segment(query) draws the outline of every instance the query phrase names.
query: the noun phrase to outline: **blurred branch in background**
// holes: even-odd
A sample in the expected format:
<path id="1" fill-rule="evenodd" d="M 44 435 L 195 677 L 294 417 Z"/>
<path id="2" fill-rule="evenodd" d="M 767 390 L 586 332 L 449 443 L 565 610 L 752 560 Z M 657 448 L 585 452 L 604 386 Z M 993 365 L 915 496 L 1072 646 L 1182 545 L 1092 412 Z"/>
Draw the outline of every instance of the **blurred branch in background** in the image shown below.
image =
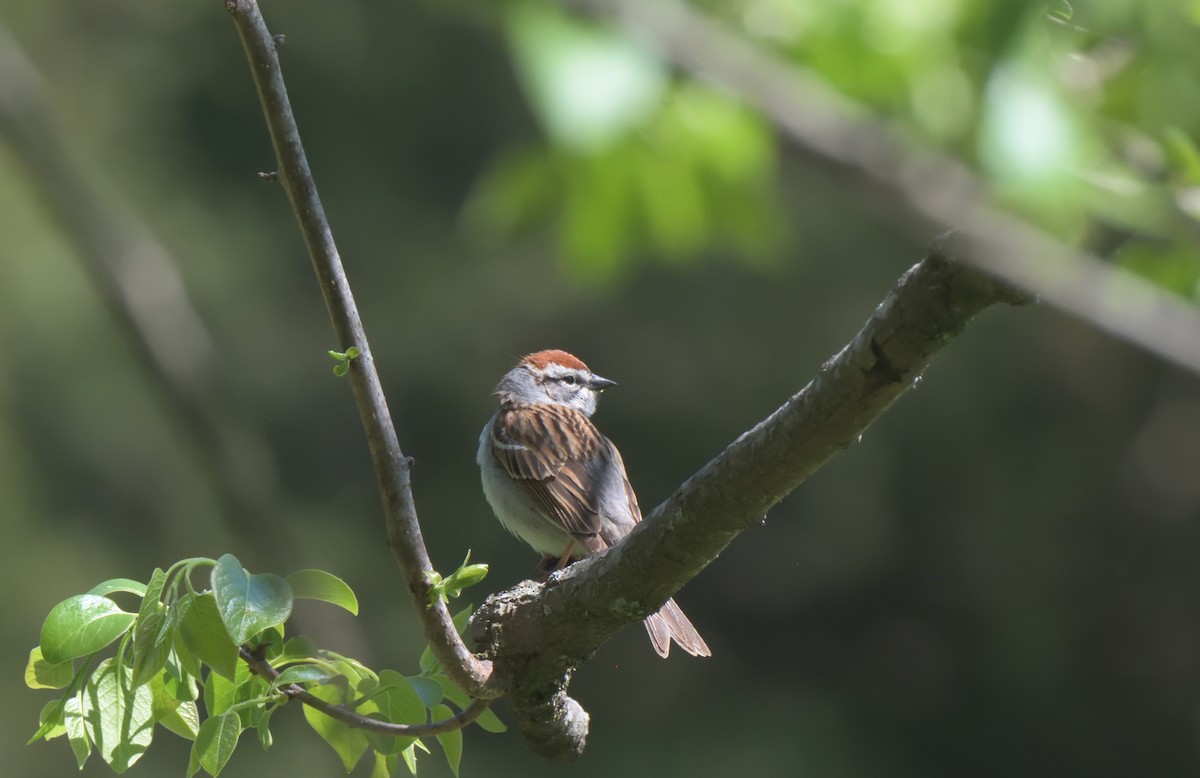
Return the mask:
<path id="1" fill-rule="evenodd" d="M 221 518 L 229 534 L 254 544 L 240 552 L 247 557 L 286 557 L 290 539 L 273 531 L 274 523 L 264 518 L 278 509 L 278 476 L 269 446 L 243 417 L 222 373 L 211 335 L 190 301 L 174 259 L 109 187 L 96 185 L 59 128 L 41 78 L 6 30 L 0 27 L 0 137 L 9 144 L 27 171 L 31 190 L 68 237 L 94 289 L 132 347 L 145 376 L 179 430 L 222 507 Z"/>
<path id="2" fill-rule="evenodd" d="M 798 146 L 887 191 L 891 200 L 941 228 L 961 229 L 972 236 L 973 251 L 963 259 L 1059 308 L 1194 373 L 1200 373 L 1200 312 L 1183 300 L 1135 274 L 1067 244 L 1031 223 L 991 205 L 989 188 L 967 166 L 951 156 L 923 146 L 873 117 L 872 111 L 837 92 L 815 74 L 772 53 L 677 0 L 562 0 L 566 6 L 610 21 L 688 73 L 728 91 L 758 109 Z M 1195 240 L 1196 222 L 1178 206 L 1169 215 L 1176 230 Z"/>

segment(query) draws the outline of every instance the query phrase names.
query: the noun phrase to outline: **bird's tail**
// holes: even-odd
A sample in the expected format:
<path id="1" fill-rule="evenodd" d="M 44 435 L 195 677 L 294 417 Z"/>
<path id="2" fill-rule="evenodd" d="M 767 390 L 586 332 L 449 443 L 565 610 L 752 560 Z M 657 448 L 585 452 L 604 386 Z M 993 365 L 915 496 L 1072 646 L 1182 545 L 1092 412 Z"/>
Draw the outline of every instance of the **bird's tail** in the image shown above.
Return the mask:
<path id="1" fill-rule="evenodd" d="M 670 598 L 660 610 L 645 619 L 645 625 L 655 651 L 665 659 L 668 655 L 672 639 L 686 652 L 694 656 L 711 656 L 711 651 L 690 621 L 674 601 Z"/>

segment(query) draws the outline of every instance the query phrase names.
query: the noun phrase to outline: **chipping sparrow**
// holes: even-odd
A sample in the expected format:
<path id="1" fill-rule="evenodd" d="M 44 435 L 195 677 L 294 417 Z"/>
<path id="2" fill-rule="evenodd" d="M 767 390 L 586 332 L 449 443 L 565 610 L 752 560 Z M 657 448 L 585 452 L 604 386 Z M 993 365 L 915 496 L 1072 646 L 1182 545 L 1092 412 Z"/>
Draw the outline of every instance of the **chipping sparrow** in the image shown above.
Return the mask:
<path id="1" fill-rule="evenodd" d="M 485 496 L 504 527 L 545 556 L 545 562 L 560 568 L 569 560 L 600 553 L 621 540 L 641 519 L 641 513 L 617 448 L 588 419 L 596 409 L 598 394 L 616 382 L 594 375 L 581 360 L 561 350 L 547 350 L 528 355 L 503 377 L 494 393 L 501 399 L 498 411 L 482 430 L 477 456 Z M 665 659 L 672 639 L 693 656 L 711 656 L 711 650 L 673 600 L 668 600 L 661 609 L 644 620 L 655 651 Z"/>

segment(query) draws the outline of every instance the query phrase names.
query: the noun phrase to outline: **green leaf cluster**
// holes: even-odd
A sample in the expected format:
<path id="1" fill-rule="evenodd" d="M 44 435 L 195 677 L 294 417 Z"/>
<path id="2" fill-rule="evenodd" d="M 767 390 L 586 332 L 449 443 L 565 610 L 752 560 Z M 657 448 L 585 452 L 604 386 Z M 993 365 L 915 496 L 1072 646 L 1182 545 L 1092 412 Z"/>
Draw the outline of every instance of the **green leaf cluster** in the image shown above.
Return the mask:
<path id="1" fill-rule="evenodd" d="M 916 170 L 929 150 L 937 150 L 967 164 L 992 200 L 1070 242 L 1130 245 L 1140 256 L 1126 266 L 1193 299 L 1196 276 L 1195 220 L 1199 217 L 1195 49 L 1187 35 L 1198 15 L 1179 4 L 1112 0 L 1080 6 L 1067 2 L 998 4 L 955 0 L 877 3 L 803 3 L 764 0 L 743 4 L 708 4 L 705 11 L 780 67 L 756 75 L 750 61 L 746 81 L 777 94 L 766 98 L 743 85 L 748 102 L 800 112 L 804 122 L 818 126 L 826 114 L 885 125 Z M 784 181 L 777 176 L 779 142 L 759 112 L 692 73 L 674 72 L 651 27 L 649 42 L 539 0 L 518 0 L 499 11 L 516 75 L 544 137 L 505 149 L 477 184 L 465 214 L 470 225 L 481 230 L 488 245 L 555 232 L 564 263 L 583 281 L 609 282 L 634 261 L 649 257 L 678 264 L 718 255 L 763 265 L 786 245 L 791 224 L 782 215 Z M 793 75 L 820 100 L 788 109 L 788 79 Z M 952 190 L 954 182 L 929 180 L 929 186 Z M 692 70 L 704 71 L 705 56 L 697 55 Z M 717 67 L 711 80 L 727 82 Z"/>
<path id="2" fill-rule="evenodd" d="M 674 80 L 663 60 L 611 29 L 586 22 L 547 3 L 522 2 L 508 5 L 505 28 L 519 79 L 546 134 L 545 143 L 525 144 L 504 153 L 476 186 L 466 210 L 467 223 L 487 240 L 521 237 L 551 224 L 557 233 L 562 256 L 578 278 L 595 281 L 612 280 L 635 256 L 656 255 L 678 262 L 698 257 L 716 245 L 751 263 L 768 259 L 784 234 L 782 217 L 774 199 L 775 142 L 764 122 L 731 96 L 699 83 Z"/>
<path id="3" fill-rule="evenodd" d="M 460 596 L 463 590 L 482 581 L 488 572 L 488 565 L 479 563 L 470 564 L 470 552 L 468 552 L 463 562 L 457 570 L 445 578 L 436 572 L 427 572 L 427 579 L 430 584 L 429 596 L 432 603 L 439 599 L 445 601 Z"/>
<path id="4" fill-rule="evenodd" d="M 352 346 L 344 352 L 329 350 L 327 353 L 334 359 L 336 363 L 332 369 L 334 375 L 340 377 L 345 376 L 349 369 L 350 363 L 359 356 L 360 352 L 358 348 Z"/>
<path id="5" fill-rule="evenodd" d="M 324 601 L 358 614 L 357 597 L 342 579 L 321 570 L 303 570 L 286 577 L 248 573 L 234 556 L 227 554 L 218 559 L 192 558 L 153 572 L 147 583 L 115 578 L 56 604 L 43 623 L 39 645 L 31 650 L 24 677 L 29 688 L 61 690 L 42 710 L 37 730 L 28 742 L 65 736 L 81 769 L 94 751 L 118 774 L 133 766 L 151 744 L 157 725 L 193 742 L 187 773 L 189 778 L 202 770 L 214 777 L 220 774 L 245 731 L 254 730 L 264 749 L 273 743 L 269 726 L 273 713 L 290 699 L 281 689 L 296 684 L 329 703 L 342 705 L 364 716 L 399 724 L 423 724 L 455 715 L 447 703 L 464 709 L 470 701 L 431 660 L 421 659 L 422 674 L 410 678 L 389 669 L 377 673 L 354 659 L 318 648 L 305 636 L 286 637 L 284 628 L 296 597 Z M 303 714 L 310 725 L 335 751 L 349 772 L 370 749 L 375 757 L 374 777 L 392 776 L 401 760 L 415 776 L 418 750 L 429 751 L 420 740 L 366 733 L 306 706 Z M 483 576 L 485 565 L 465 567 L 440 582 L 445 591 L 455 593 Z M 239 658 L 244 651 L 262 657 L 280 672 L 274 681 L 253 674 Z M 460 730 L 436 738 L 456 775 L 462 747 Z M 505 725 L 489 710 L 476 722 L 487 731 L 503 731 Z M 208 588 L 197 589 L 192 579 L 207 570 Z M 120 607 L 124 597 L 139 601 L 136 611 Z M 464 625 L 470 609 L 460 613 L 456 624 Z M 101 659 L 100 653 L 115 645 L 114 655 Z"/>

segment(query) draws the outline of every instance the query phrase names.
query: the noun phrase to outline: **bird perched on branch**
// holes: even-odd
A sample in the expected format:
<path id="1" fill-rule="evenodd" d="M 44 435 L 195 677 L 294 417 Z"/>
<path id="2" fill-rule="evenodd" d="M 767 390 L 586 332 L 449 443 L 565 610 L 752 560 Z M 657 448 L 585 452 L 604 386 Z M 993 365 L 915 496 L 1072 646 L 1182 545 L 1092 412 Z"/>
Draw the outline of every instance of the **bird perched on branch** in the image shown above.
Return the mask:
<path id="1" fill-rule="evenodd" d="M 616 383 L 593 373 L 581 360 L 563 350 L 546 350 L 527 355 L 502 378 L 495 391 L 501 404 L 482 431 L 477 455 L 485 496 L 504 527 L 544 556 L 546 570 L 560 569 L 572 560 L 603 552 L 626 536 L 643 517 L 618 450 L 591 422 L 600 392 Z M 659 655 L 667 658 L 672 640 L 692 656 L 711 656 L 711 650 L 672 598 L 644 621 L 654 648 Z"/>

